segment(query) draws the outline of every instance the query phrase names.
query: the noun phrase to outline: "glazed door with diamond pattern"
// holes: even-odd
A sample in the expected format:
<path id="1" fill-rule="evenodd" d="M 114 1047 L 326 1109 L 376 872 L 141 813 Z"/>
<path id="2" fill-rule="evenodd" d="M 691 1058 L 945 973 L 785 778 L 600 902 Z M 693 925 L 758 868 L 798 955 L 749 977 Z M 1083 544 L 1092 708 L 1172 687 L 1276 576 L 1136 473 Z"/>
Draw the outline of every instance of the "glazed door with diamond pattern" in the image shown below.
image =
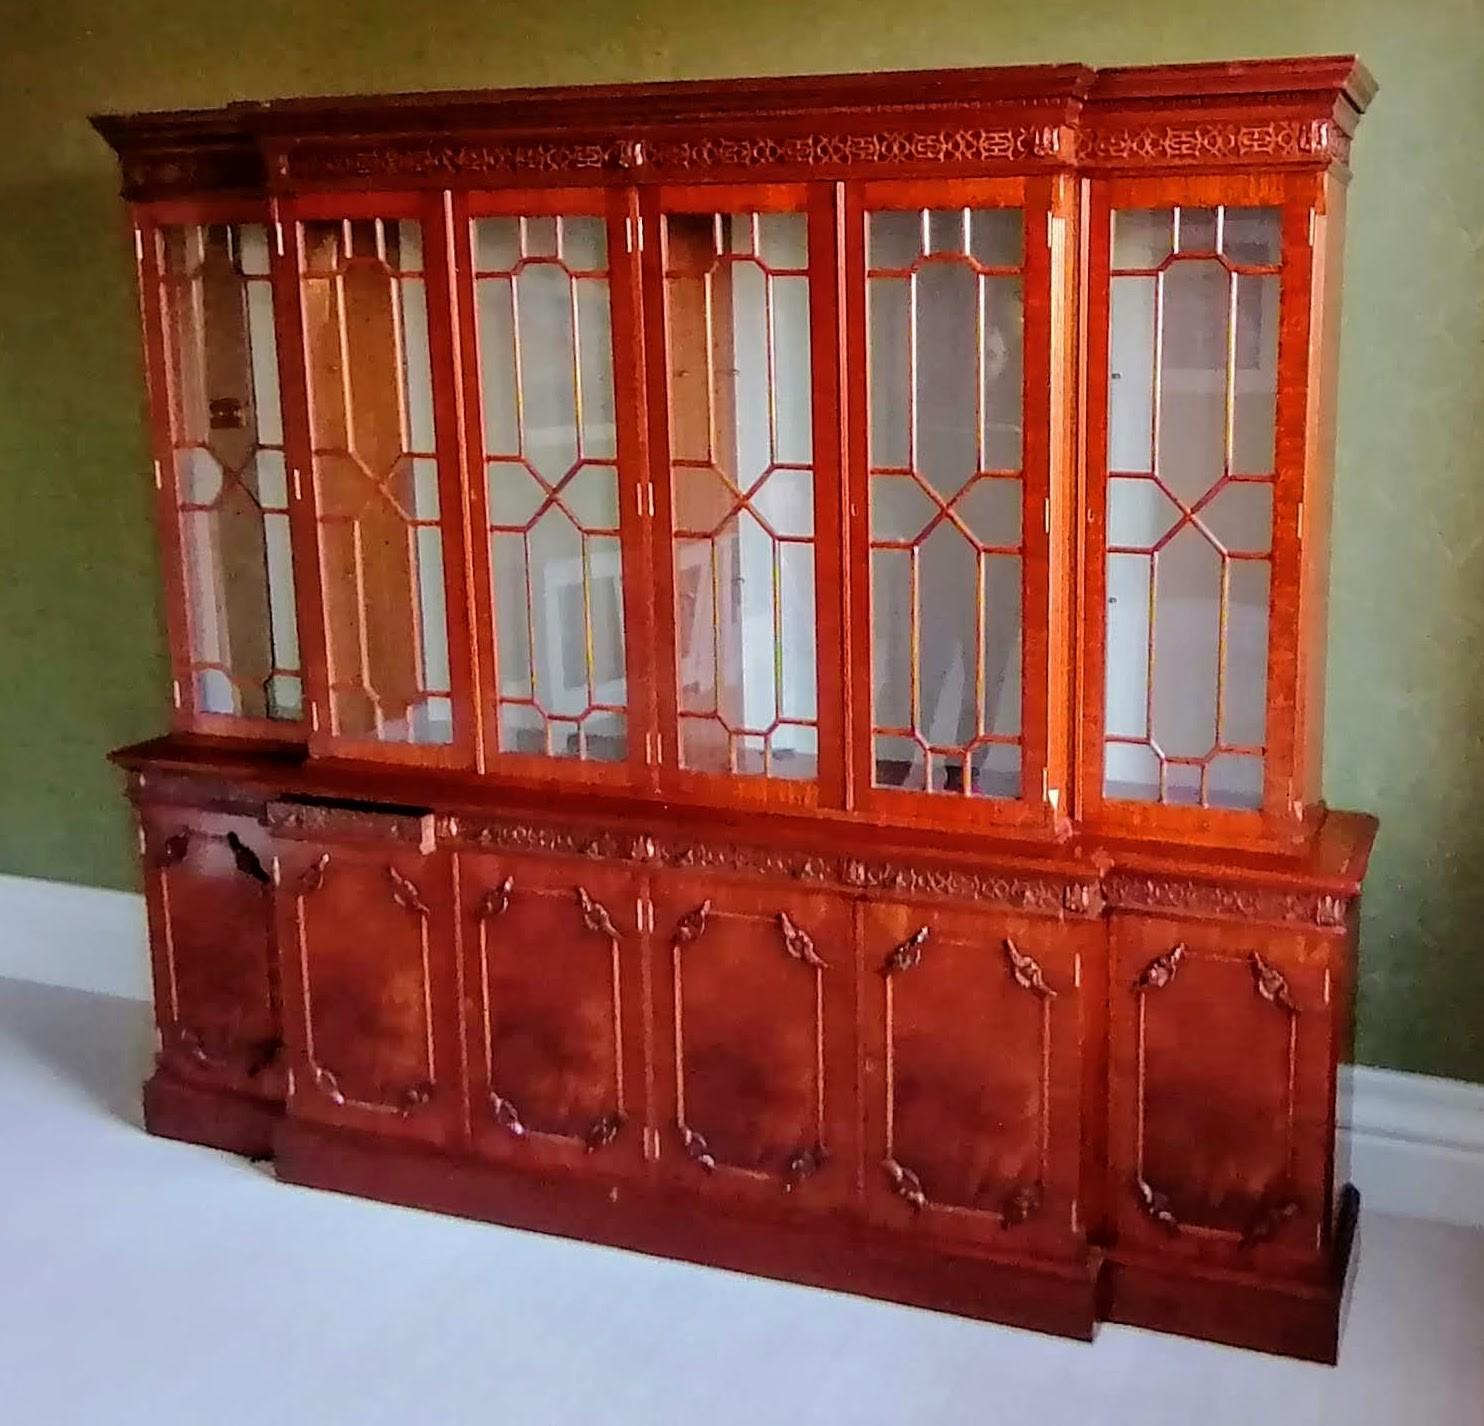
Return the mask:
<path id="1" fill-rule="evenodd" d="M 312 747 L 324 752 L 465 768 L 475 762 L 469 611 L 449 285 L 449 232 L 439 196 L 358 194 L 324 199 L 296 198 L 286 205 L 285 243 L 296 282 L 286 286 L 287 356 L 296 375 L 290 419 L 294 479 L 313 510 L 312 570 L 301 600 L 310 652 Z"/>
<path id="2" fill-rule="evenodd" d="M 656 874 L 650 951 L 659 1163 L 669 1178 L 724 1198 L 742 1198 L 784 1208 L 842 1202 L 852 1186 L 854 1142 L 850 1107 L 854 1099 L 854 959 L 848 903 L 829 894 L 694 875 Z"/>
<path id="3" fill-rule="evenodd" d="M 840 510 L 834 219 L 830 186 L 771 185 L 752 187 L 662 188 L 644 198 L 647 395 L 655 540 L 654 573 L 659 612 L 658 697 L 661 758 L 667 783 L 731 802 L 838 806 L 842 795 Z"/>
<path id="4" fill-rule="evenodd" d="M 1083 978 L 1098 965 L 1098 925 L 889 902 L 869 902 L 859 908 L 865 991 L 866 1190 L 872 1216 L 885 1224 L 946 1238 L 977 1239 L 1010 1250 L 1070 1251 L 1082 1241 L 1085 1219 L 1078 1197 L 1081 1132 Z"/>
<path id="5" fill-rule="evenodd" d="M 1110 1014 L 1110 1195 L 1120 1250 L 1246 1265 L 1268 1260 L 1316 1264 L 1327 1236 L 1334 1121 L 1331 996 L 1336 990 L 1330 958 L 1341 945 L 1340 937 L 1115 914 L 1112 923 Z"/>
<path id="6" fill-rule="evenodd" d="M 468 1051 L 472 1142 L 476 1153 L 524 1168 L 592 1173 L 632 1173 L 642 1169 L 648 1120 L 645 1086 L 643 982 L 640 945 L 641 877 L 585 859 L 544 858 L 479 852 L 458 855 L 458 912 L 466 992 L 465 1034 Z"/>
<path id="7" fill-rule="evenodd" d="M 1292 817 L 1300 630 L 1299 579 L 1314 254 L 1314 184 L 1272 175 L 1226 179 L 1118 180 L 1092 185 L 1089 288 L 1087 637 L 1083 807 L 1090 818 L 1143 828 L 1237 834 L 1261 813 L 1271 822 Z"/>

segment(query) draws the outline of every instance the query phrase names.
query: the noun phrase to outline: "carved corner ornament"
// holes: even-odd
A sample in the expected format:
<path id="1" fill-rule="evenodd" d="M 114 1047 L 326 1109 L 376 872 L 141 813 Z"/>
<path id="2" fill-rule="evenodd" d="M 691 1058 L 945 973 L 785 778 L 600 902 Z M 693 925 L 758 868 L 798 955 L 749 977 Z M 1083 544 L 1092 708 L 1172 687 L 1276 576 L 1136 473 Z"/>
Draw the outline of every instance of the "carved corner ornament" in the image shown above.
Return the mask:
<path id="1" fill-rule="evenodd" d="M 1169 1196 L 1151 1187 L 1141 1176 L 1135 1179 L 1136 1192 L 1141 1209 L 1148 1218 L 1172 1236 L 1180 1235 L 1181 1227 L 1171 1208 Z"/>
<path id="2" fill-rule="evenodd" d="M 1013 939 L 1006 937 L 1003 942 L 1003 947 L 1009 966 L 1011 975 L 1017 984 L 1043 999 L 1055 999 L 1058 993 L 1046 983 L 1040 965 L 1033 957 L 1020 951 Z"/>
<path id="3" fill-rule="evenodd" d="M 397 1098 L 396 1109 L 401 1116 L 406 1117 L 427 1107 L 431 1102 L 433 1095 L 433 1085 L 428 1082 L 421 1082 L 404 1089 Z"/>
<path id="4" fill-rule="evenodd" d="M 1167 951 L 1151 960 L 1133 981 L 1133 989 L 1140 993 L 1166 988 L 1173 980 L 1186 953 L 1186 945 L 1178 943 Z"/>
<path id="5" fill-rule="evenodd" d="M 930 928 L 924 925 L 890 952 L 881 966 L 881 974 L 888 978 L 912 969 L 920 963 L 923 948 L 930 936 Z"/>
<path id="6" fill-rule="evenodd" d="M 492 919 L 504 914 L 508 909 L 514 884 L 513 875 L 507 875 L 503 882 L 485 892 L 475 907 L 474 915 L 477 922 Z"/>
<path id="7" fill-rule="evenodd" d="M 1039 1212 L 1044 1202 L 1044 1189 L 1042 1184 L 1038 1181 L 1016 1187 L 1004 1199 L 1000 1209 L 1002 1226 L 1007 1229 L 1015 1227 L 1025 1222 Z"/>
<path id="8" fill-rule="evenodd" d="M 430 913 L 416 885 L 393 866 L 389 864 L 386 868 L 391 885 L 393 898 L 398 905 L 426 920 Z"/>
<path id="9" fill-rule="evenodd" d="M 156 864 L 161 868 L 169 868 L 183 861 L 189 848 L 189 833 L 182 831 L 167 838 L 161 846 L 156 858 Z"/>
<path id="10" fill-rule="evenodd" d="M 526 1130 L 515 1104 L 492 1091 L 489 1096 L 490 1109 L 496 1122 L 514 1137 L 521 1138 L 525 1136 Z"/>
<path id="11" fill-rule="evenodd" d="M 238 871 L 264 885 L 270 885 L 272 879 L 258 856 L 238 835 L 235 831 L 228 831 L 226 838 L 226 842 L 233 855 L 234 863 Z"/>
<path id="12" fill-rule="evenodd" d="M 676 927 L 673 940 L 677 947 L 691 944 L 698 940 L 704 932 L 711 909 L 711 900 L 708 898 L 681 918 Z"/>
<path id="13" fill-rule="evenodd" d="M 892 1190 L 916 1212 L 921 1212 L 929 1203 L 921 1181 L 914 1172 L 891 1157 L 884 1160 L 882 1166 Z"/>
<path id="14" fill-rule="evenodd" d="M 817 970 L 828 969 L 827 964 L 818 954 L 808 933 L 794 923 L 785 911 L 779 911 L 778 920 L 787 953 L 793 958 Z"/>
<path id="15" fill-rule="evenodd" d="M 616 942 L 619 938 L 617 930 L 606 908 L 592 898 L 585 888 L 579 885 L 575 889 L 576 895 L 584 923 L 587 929 Z"/>
<path id="16" fill-rule="evenodd" d="M 1258 1205 L 1242 1234 L 1239 1245 L 1244 1250 L 1272 1240 L 1286 1223 L 1296 1217 L 1301 1210 L 1301 1204 L 1292 1195 L 1284 1191 L 1267 1195 Z"/>
<path id="17" fill-rule="evenodd" d="M 626 1116 L 620 1111 L 615 1110 L 600 1117 L 589 1127 L 583 1137 L 586 1152 L 590 1154 L 598 1151 L 610 1145 L 616 1140 L 626 1121 Z"/>
<path id="18" fill-rule="evenodd" d="M 307 866 L 299 878 L 298 893 L 300 897 L 308 896 L 319 890 L 323 884 L 325 872 L 331 860 L 331 853 L 324 852 Z"/>
<path id="19" fill-rule="evenodd" d="M 321 1092 L 335 1104 L 343 1106 L 348 1102 L 339 1084 L 337 1075 L 326 1067 L 315 1065 L 313 1069 L 314 1082 Z"/>
<path id="20" fill-rule="evenodd" d="M 682 1146 L 687 1156 L 709 1174 L 715 1171 L 717 1163 L 704 1136 L 681 1122 L 679 1129 Z"/>
<path id="21" fill-rule="evenodd" d="M 790 1157 L 785 1167 L 784 1182 L 784 1192 L 791 1192 L 805 1180 L 818 1172 L 829 1158 L 828 1151 L 821 1143 L 816 1142 L 810 1146 L 798 1149 Z"/>
<path id="22" fill-rule="evenodd" d="M 1251 951 L 1250 958 L 1256 991 L 1265 1000 L 1292 1014 L 1298 1014 L 1298 1008 L 1291 995 L 1287 981 L 1282 973 L 1263 959 L 1257 951 Z"/>

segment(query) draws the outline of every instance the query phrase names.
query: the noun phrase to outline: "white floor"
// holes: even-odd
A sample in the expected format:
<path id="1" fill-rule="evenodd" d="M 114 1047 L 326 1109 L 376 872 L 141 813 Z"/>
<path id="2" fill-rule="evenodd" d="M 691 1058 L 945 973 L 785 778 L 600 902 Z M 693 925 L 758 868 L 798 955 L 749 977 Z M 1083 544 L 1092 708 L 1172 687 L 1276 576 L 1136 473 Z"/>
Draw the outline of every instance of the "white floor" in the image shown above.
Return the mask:
<path id="1" fill-rule="evenodd" d="M 1347 1426 L 1484 1426 L 1484 1233 L 1371 1214 L 1364 1219 L 1358 1281 L 1338 1370 L 1111 1327 L 1090 1346 L 277 1185 L 267 1170 L 212 1151 L 148 1139 L 138 1127 L 137 1086 L 148 1061 L 147 1009 L 136 1002 L 14 981 L 0 981 L 0 1421 L 6 1426 L 70 1426 L 388 1423 L 640 1423 L 644 1426 L 797 1423 L 1137 1424 L 1343 1423 Z"/>

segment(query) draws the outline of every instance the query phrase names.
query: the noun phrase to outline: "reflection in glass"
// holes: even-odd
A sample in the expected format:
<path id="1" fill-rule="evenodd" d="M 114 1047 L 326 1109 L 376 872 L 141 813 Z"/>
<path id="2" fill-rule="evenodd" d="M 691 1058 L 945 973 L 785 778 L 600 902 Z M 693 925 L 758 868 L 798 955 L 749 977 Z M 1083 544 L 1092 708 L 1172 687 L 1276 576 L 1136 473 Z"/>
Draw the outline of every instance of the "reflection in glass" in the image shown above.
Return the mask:
<path id="1" fill-rule="evenodd" d="M 259 224 L 164 227 L 157 236 L 172 443 L 177 491 L 191 678 L 196 709 L 209 714 L 291 720 L 301 718 L 303 698 L 294 605 L 286 475 L 266 226 Z"/>
<path id="2" fill-rule="evenodd" d="M 1273 508 L 1282 211 L 1275 208 L 1167 208 L 1113 213 L 1109 316 L 1105 756 L 1105 797 L 1236 809 L 1261 806 L 1266 732 L 1268 606 Z"/>
<path id="3" fill-rule="evenodd" d="M 496 709 L 499 745 L 504 751 L 601 761 L 622 761 L 627 755 L 627 694 L 608 260 L 604 220 L 597 216 L 512 216 L 479 217 L 472 225 L 496 642 Z"/>
<path id="4" fill-rule="evenodd" d="M 417 221 L 310 221 L 302 224 L 302 286 L 312 451 L 325 608 L 332 729 L 340 737 L 426 744 L 448 744 L 453 736 L 442 534 L 435 452 L 426 287 Z"/>
<path id="5" fill-rule="evenodd" d="M 867 323 L 874 770 L 877 786 L 1004 797 L 1020 797 L 1023 334 L 1021 210 L 876 211 L 867 215 Z"/>
<path id="6" fill-rule="evenodd" d="M 674 570 L 680 762 L 699 771 L 813 780 L 818 769 L 812 412 L 806 216 L 801 213 L 669 214 L 665 228 L 666 329 L 670 398 Z"/>

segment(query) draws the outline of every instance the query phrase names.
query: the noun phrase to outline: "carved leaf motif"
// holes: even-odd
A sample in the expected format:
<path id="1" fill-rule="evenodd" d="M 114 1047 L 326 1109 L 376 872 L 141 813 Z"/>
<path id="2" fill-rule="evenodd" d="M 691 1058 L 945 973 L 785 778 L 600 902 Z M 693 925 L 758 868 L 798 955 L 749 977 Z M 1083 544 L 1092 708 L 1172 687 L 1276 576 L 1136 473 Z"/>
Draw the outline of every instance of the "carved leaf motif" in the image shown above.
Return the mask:
<path id="1" fill-rule="evenodd" d="M 265 885 L 271 884 L 271 878 L 256 853 L 242 841 L 235 831 L 228 831 L 226 841 L 233 854 L 234 862 L 238 870 L 249 877 Z"/>
<path id="2" fill-rule="evenodd" d="M 888 977 L 914 968 L 921 961 L 922 949 L 930 935 L 930 928 L 925 925 L 893 950 L 886 958 L 881 968 L 881 973 Z"/>
<path id="3" fill-rule="evenodd" d="M 619 940 L 618 933 L 606 909 L 599 903 L 593 900 L 585 889 L 579 885 L 575 890 L 586 928 L 606 937 L 611 941 Z"/>
<path id="4" fill-rule="evenodd" d="M 490 1105 L 496 1122 L 517 1138 L 524 1137 L 526 1130 L 517 1110 L 511 1101 L 503 1098 L 497 1093 L 490 1092 Z"/>
<path id="5" fill-rule="evenodd" d="M 1136 1190 L 1141 1208 L 1149 1218 L 1173 1236 L 1178 1235 L 1182 1228 L 1171 1209 L 1168 1196 L 1152 1188 L 1141 1176 L 1136 1181 Z"/>
<path id="6" fill-rule="evenodd" d="M 1283 1225 L 1299 1214 L 1301 1205 L 1292 1197 L 1284 1194 L 1266 1198 L 1258 1207 L 1243 1233 L 1239 1246 L 1245 1250 L 1274 1238 Z"/>
<path id="7" fill-rule="evenodd" d="M 806 932 L 792 921 L 786 912 L 779 911 L 778 918 L 787 952 L 791 957 L 819 970 L 828 968 L 826 963 L 816 952 L 812 939 Z"/>
<path id="8" fill-rule="evenodd" d="M 314 1078 L 317 1086 L 323 1093 L 337 1105 L 344 1105 L 346 1101 L 345 1095 L 339 1086 L 337 1076 L 330 1070 L 322 1066 L 315 1066 L 314 1071 Z"/>
<path id="9" fill-rule="evenodd" d="M 688 1157 L 700 1165 L 708 1174 L 716 1170 L 716 1161 L 710 1150 L 706 1140 L 702 1134 L 682 1124 L 680 1130 L 682 1145 Z"/>
<path id="10" fill-rule="evenodd" d="M 1005 1199 L 1001 1208 L 1002 1226 L 1007 1229 L 1020 1225 L 1040 1211 L 1044 1200 L 1044 1191 L 1040 1181 L 1017 1187 Z"/>
<path id="11" fill-rule="evenodd" d="M 425 1082 L 407 1088 L 400 1096 L 397 1105 L 399 1113 L 404 1117 L 424 1108 L 430 1103 L 433 1092 L 433 1086 Z"/>
<path id="12" fill-rule="evenodd" d="M 1041 968 L 1033 957 L 1020 951 L 1011 938 L 1005 938 L 1003 945 L 1013 978 L 1017 984 L 1044 999 L 1055 999 L 1058 993 L 1045 982 Z"/>
<path id="13" fill-rule="evenodd" d="M 621 1112 L 613 1111 L 597 1119 L 583 1136 L 587 1153 L 593 1153 L 613 1143 L 626 1122 L 626 1118 Z"/>
<path id="14" fill-rule="evenodd" d="M 800 1148 L 789 1159 L 785 1169 L 784 1192 L 791 1192 L 807 1178 L 812 1176 L 820 1170 L 829 1157 L 828 1152 L 822 1144 L 816 1142 L 811 1146 Z"/>
<path id="15" fill-rule="evenodd" d="M 927 1205 L 928 1200 L 920 1180 L 915 1173 L 892 1158 L 883 1161 L 883 1167 L 893 1191 L 917 1212 L 922 1211 Z"/>
<path id="16" fill-rule="evenodd" d="M 1186 952 L 1184 943 L 1178 943 L 1168 951 L 1150 961 L 1135 979 L 1133 988 L 1140 992 L 1163 989 L 1172 981 Z"/>
<path id="17" fill-rule="evenodd" d="M 709 898 L 680 919 L 674 934 L 674 940 L 677 945 L 688 945 L 698 940 L 704 931 L 712 903 Z"/>
<path id="18" fill-rule="evenodd" d="M 157 857 L 157 864 L 164 869 L 178 864 L 185 858 L 189 845 L 189 833 L 181 832 L 167 838 L 162 845 Z"/>
<path id="19" fill-rule="evenodd" d="M 1252 951 L 1250 957 L 1257 993 L 1265 1000 L 1293 1014 L 1298 1014 L 1298 1008 L 1291 996 L 1286 979 L 1281 972 L 1266 962 L 1257 951 Z"/>
<path id="20" fill-rule="evenodd" d="M 392 889 L 392 895 L 397 904 L 425 919 L 431 914 L 423 901 L 416 885 L 393 866 L 388 864 L 387 871 Z"/>
<path id="21" fill-rule="evenodd" d="M 330 862 L 331 857 L 329 852 L 324 852 L 306 868 L 300 878 L 298 890 L 301 897 L 307 896 L 317 891 L 323 884 L 325 871 Z"/>
<path id="22" fill-rule="evenodd" d="M 475 912 L 475 920 L 482 921 L 495 918 L 505 913 L 509 906 L 514 883 L 513 875 L 507 875 L 504 881 L 494 888 L 487 890 L 476 907 Z"/>

